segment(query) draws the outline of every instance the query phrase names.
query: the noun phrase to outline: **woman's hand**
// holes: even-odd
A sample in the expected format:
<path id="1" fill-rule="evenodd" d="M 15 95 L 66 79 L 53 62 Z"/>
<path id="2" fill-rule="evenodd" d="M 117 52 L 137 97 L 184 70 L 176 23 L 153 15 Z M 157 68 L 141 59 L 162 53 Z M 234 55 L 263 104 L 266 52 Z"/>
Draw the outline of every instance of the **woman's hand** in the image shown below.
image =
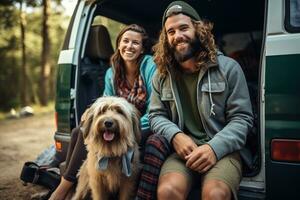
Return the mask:
<path id="1" fill-rule="evenodd" d="M 61 180 L 60 184 L 59 185 L 56 189 L 52 194 L 49 199 L 50 200 L 64 200 L 68 194 L 68 193 L 71 189 L 71 188 L 74 184 L 74 183 L 67 180 L 62 177 Z"/>

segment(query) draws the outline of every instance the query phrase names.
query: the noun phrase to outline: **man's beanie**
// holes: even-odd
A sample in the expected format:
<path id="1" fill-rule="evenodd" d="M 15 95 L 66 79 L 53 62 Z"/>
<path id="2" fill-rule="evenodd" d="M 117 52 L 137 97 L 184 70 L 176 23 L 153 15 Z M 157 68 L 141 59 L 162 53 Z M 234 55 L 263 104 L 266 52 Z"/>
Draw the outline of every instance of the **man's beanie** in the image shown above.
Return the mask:
<path id="1" fill-rule="evenodd" d="M 171 3 L 170 3 L 166 9 L 163 16 L 162 21 L 162 26 L 164 26 L 166 19 L 170 16 L 174 14 L 178 14 L 181 13 L 190 17 L 195 20 L 199 21 L 200 19 L 200 17 L 195 9 L 185 2 L 181 1 L 175 1 Z"/>

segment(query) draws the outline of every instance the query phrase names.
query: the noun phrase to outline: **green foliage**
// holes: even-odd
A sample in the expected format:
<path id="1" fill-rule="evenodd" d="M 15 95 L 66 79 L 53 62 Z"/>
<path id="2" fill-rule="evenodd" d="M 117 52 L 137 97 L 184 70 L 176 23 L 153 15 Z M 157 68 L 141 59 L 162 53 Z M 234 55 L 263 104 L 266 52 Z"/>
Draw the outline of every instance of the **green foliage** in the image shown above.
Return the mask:
<path id="1" fill-rule="evenodd" d="M 17 33 L 18 27 L 16 27 L 14 22 L 18 19 L 16 10 L 12 6 L 2 7 L 1 5 L 0 10 L 1 15 L 0 20 L 0 58 L 1 62 L 0 67 L 0 92 L 1 96 L 0 101 L 0 106 L 1 110 L 9 110 L 9 108 L 14 107 L 19 104 L 19 98 L 18 94 L 20 90 L 18 86 L 19 84 L 19 65 L 20 55 L 17 51 L 19 42 L 18 37 L 19 37 Z"/>
<path id="2" fill-rule="evenodd" d="M 0 58 L 1 62 L 0 67 L 0 92 L 1 96 L 0 101 L 0 111 L 7 111 L 14 107 L 15 108 L 20 106 L 20 92 L 22 89 L 22 85 L 20 85 L 21 75 L 21 49 L 19 15 L 19 9 L 16 5 L 11 3 L 12 1 L 5 2 L 1 0 L 0 7 Z M 39 79 L 41 67 L 41 60 L 42 40 L 41 36 L 42 12 L 42 8 L 38 7 L 30 10 L 26 15 L 26 34 L 25 39 L 27 62 L 27 71 L 29 76 L 28 85 L 29 89 L 28 91 L 31 103 L 37 102 L 36 94 L 37 94 L 39 87 Z M 62 12 L 57 12 L 51 9 L 51 13 L 49 22 L 50 26 L 49 32 L 51 43 L 51 65 L 52 65 L 50 82 L 52 87 L 50 90 L 50 100 L 54 98 L 54 81 L 56 73 L 56 65 L 61 47 L 67 27 L 70 18 L 62 15 Z"/>
<path id="3" fill-rule="evenodd" d="M 1 110 L 2 110 L 6 111 L 13 107 L 15 107 L 20 104 L 18 94 L 20 90 L 19 89 L 18 84 L 19 86 L 19 77 L 16 75 L 20 73 L 19 70 L 19 65 L 15 55 L 11 54 L 3 55 L 3 52 L 1 48 L 0 51 L 0 59 L 2 63 L 1 62 L 0 77 L 0 90 L 1 96 L 0 100 Z"/>
<path id="4" fill-rule="evenodd" d="M 16 21 L 18 21 L 18 19 L 16 11 L 14 7 L 12 6 L 0 6 L 0 30 L 4 30 L 10 28 L 14 26 Z"/>
<path id="5" fill-rule="evenodd" d="M 21 84 L 22 77 L 21 76 L 21 45 L 20 18 L 20 3 L 23 2 L 22 7 L 23 11 L 26 11 L 25 36 L 26 56 L 26 66 L 28 77 L 27 93 L 30 99 L 30 103 L 38 103 L 37 95 L 39 90 L 39 83 L 41 67 L 42 35 L 42 10 L 43 0 L 0 0 L 0 58 L 1 62 L 0 67 L 0 92 L 1 96 L 0 101 L 0 111 L 6 111 L 20 106 L 20 97 L 21 91 L 24 91 Z M 51 45 L 50 60 L 51 66 L 50 87 L 51 85 L 49 101 L 54 100 L 55 92 L 56 64 L 70 18 L 69 16 L 64 16 L 63 8 L 60 6 L 61 0 L 51 1 L 51 11 L 49 21 L 49 32 Z M 112 43 L 115 48 L 115 40 L 117 35 L 124 25 L 109 19 L 102 17 L 97 17 L 92 24 L 97 24 L 101 23 L 107 27 L 111 35 Z"/>

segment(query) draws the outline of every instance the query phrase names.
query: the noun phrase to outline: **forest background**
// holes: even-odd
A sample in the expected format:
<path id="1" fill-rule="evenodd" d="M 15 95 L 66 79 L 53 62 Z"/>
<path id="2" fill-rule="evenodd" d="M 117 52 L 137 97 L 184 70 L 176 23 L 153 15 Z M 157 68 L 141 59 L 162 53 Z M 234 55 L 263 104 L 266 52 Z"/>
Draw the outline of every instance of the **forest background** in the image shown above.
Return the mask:
<path id="1" fill-rule="evenodd" d="M 59 53 L 68 24 L 70 16 L 64 14 L 66 9 L 62 5 L 62 0 L 1 0 L 0 3 L 0 91 L 0 111 L 7 111 L 13 108 L 17 108 L 33 104 L 38 104 L 45 106 L 54 99 L 55 93 L 55 84 L 56 64 Z"/>
<path id="2" fill-rule="evenodd" d="M 65 3 L 67 1 L 71 2 L 75 7 L 76 0 L 1 0 L 0 3 L 0 112 L 7 112 L 13 109 L 17 110 L 25 106 L 34 105 L 46 106 L 55 99 L 55 83 L 57 62 L 60 50 L 62 46 L 64 38 L 72 13 Z M 105 21 L 106 26 L 115 26 L 114 22 Z"/>

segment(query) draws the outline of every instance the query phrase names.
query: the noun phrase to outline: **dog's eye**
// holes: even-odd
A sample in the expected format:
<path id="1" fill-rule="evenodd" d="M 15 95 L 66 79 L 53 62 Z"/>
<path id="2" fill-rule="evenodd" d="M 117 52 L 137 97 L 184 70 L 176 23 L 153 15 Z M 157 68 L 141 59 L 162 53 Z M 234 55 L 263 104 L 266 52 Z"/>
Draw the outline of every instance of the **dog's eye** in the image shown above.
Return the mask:
<path id="1" fill-rule="evenodd" d="M 121 107 L 116 107 L 114 108 L 116 112 L 126 117 L 126 115 L 123 111 Z"/>
<path id="2" fill-rule="evenodd" d="M 104 105 L 99 112 L 99 114 L 103 114 L 104 113 L 108 110 L 109 106 L 108 105 Z"/>

